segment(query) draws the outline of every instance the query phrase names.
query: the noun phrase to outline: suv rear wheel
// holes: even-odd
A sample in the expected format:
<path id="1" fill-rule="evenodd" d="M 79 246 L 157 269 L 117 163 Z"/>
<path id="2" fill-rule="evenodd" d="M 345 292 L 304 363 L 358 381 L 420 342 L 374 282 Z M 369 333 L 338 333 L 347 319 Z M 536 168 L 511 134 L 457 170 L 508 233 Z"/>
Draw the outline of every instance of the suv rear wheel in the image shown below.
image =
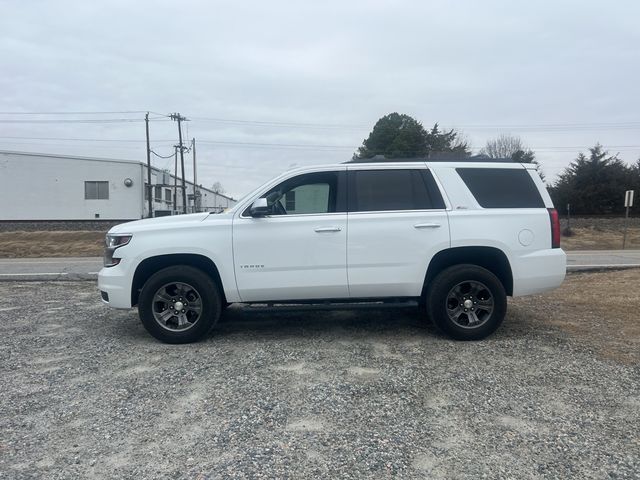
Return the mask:
<path id="1" fill-rule="evenodd" d="M 144 326 L 149 333 L 162 342 L 176 344 L 195 342 L 207 334 L 220 317 L 221 307 L 220 295 L 217 287 L 210 277 L 202 271 L 190 266 L 180 265 L 165 268 L 155 273 L 145 282 L 139 297 L 139 316 Z"/>
<path id="2" fill-rule="evenodd" d="M 503 321 L 507 306 L 505 289 L 501 282 L 493 273 L 479 266 L 468 264 L 463 264 L 450 267 L 439 273 L 432 282 L 427 291 L 426 306 L 428 314 L 437 327 L 453 338 L 459 340 L 478 340 L 486 337 L 495 331 Z"/>

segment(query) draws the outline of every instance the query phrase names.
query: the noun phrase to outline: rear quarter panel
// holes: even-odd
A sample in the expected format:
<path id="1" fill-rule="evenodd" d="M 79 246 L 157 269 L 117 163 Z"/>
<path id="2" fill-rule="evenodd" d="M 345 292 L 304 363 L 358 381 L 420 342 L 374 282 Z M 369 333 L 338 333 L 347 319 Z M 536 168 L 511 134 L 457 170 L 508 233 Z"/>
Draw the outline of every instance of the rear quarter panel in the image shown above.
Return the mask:
<path id="1" fill-rule="evenodd" d="M 439 166 L 434 164 L 432 169 L 444 187 L 452 206 L 449 212 L 449 220 L 451 247 L 478 246 L 488 246 L 497 248 L 504 252 L 511 266 L 514 285 L 513 296 L 536 293 L 555 288 L 562 283 L 566 270 L 566 257 L 562 249 L 551 249 L 551 224 L 547 208 L 552 206 L 551 201 L 544 185 L 535 171 L 531 173 L 545 204 L 545 208 L 482 208 L 478 203 L 455 170 L 455 166 Z M 499 168 L 525 168 L 519 164 L 508 164 Z M 496 168 L 494 164 L 485 166 Z"/>

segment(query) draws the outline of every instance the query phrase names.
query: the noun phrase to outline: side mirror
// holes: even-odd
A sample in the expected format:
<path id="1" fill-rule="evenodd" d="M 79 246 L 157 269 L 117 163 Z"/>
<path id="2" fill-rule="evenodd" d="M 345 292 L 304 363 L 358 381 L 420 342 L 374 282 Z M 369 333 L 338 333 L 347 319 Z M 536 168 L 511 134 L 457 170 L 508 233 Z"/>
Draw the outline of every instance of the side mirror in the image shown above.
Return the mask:
<path id="1" fill-rule="evenodd" d="M 266 198 L 260 198 L 255 200 L 251 206 L 250 213 L 252 217 L 261 217 L 269 214 L 269 209 L 268 202 Z"/>

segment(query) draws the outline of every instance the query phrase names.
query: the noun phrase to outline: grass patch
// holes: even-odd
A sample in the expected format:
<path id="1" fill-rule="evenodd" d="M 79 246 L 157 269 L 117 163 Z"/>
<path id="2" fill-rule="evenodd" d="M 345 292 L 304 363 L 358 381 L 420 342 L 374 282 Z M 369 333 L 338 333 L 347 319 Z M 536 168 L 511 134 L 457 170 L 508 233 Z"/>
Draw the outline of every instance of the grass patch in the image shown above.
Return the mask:
<path id="1" fill-rule="evenodd" d="M 571 226 L 571 236 L 562 236 L 561 245 L 564 250 L 617 250 L 622 249 L 623 238 L 623 234 L 622 230 L 605 229 L 596 227 L 575 227 Z M 634 227 L 628 229 L 626 249 L 640 249 L 640 228 Z"/>
<path id="2" fill-rule="evenodd" d="M 524 311 L 534 311 L 541 312 L 536 317 L 563 330 L 573 337 L 597 351 L 602 357 L 626 364 L 640 364 L 640 323 L 638 319 L 637 307 L 640 303 L 640 269 L 628 269 L 593 273 L 570 273 L 561 287 L 544 295 L 514 298 L 511 304 Z"/>
<path id="3" fill-rule="evenodd" d="M 105 232 L 95 231 L 16 231 L 14 232 L 0 232 L 0 258 L 28 257 L 32 258 L 51 257 L 78 257 L 99 256 L 103 254 Z"/>

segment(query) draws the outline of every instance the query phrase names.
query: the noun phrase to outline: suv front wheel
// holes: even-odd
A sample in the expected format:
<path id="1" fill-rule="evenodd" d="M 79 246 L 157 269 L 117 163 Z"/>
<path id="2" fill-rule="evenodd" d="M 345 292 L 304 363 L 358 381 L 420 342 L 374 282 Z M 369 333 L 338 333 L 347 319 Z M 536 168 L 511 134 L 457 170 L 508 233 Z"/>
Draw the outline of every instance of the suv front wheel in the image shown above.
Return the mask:
<path id="1" fill-rule="evenodd" d="M 488 270 L 478 266 L 469 264 L 463 264 L 450 267 L 439 273 L 431 283 L 427 291 L 426 302 L 427 313 L 437 327 L 453 338 L 459 340 L 479 340 L 485 338 L 497 329 L 503 321 L 507 309 L 506 293 L 504 287 L 498 278 Z"/>
<path id="2" fill-rule="evenodd" d="M 208 275 L 200 270 L 190 266 L 180 265 L 165 268 L 155 273 L 145 282 L 139 297 L 139 316 L 144 326 L 149 333 L 162 342 L 176 344 L 189 343 L 199 340 L 207 334 L 219 319 L 221 311 L 221 300 L 217 286 Z"/>

